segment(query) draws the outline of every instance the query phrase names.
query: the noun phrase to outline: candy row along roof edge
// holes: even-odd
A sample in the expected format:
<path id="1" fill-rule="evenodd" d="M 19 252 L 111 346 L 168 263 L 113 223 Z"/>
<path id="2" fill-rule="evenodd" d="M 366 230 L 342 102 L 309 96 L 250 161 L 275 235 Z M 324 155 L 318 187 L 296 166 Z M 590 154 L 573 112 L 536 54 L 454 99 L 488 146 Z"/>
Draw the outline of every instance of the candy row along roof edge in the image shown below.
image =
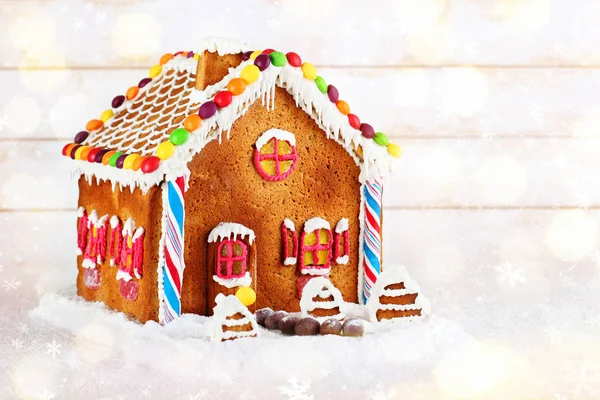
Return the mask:
<path id="1" fill-rule="evenodd" d="M 383 132 L 375 132 L 370 124 L 360 122 L 359 116 L 350 113 L 350 107 L 345 101 L 339 99 L 339 93 L 336 87 L 326 83 L 322 77 L 317 75 L 316 67 L 308 62 L 302 63 L 300 56 L 293 52 L 283 53 L 270 49 L 245 52 L 242 56 L 244 61 L 251 60 L 255 62 L 243 68 L 239 78 L 232 78 L 227 85 L 227 90 L 220 91 L 214 97 L 201 105 L 197 114 L 191 114 L 184 119 L 183 126 L 172 131 L 168 140 L 158 145 L 153 156 L 143 156 L 134 153 L 130 154 L 97 147 L 92 147 L 81 144 L 88 138 L 90 133 L 101 129 L 114 115 L 114 109 L 121 107 L 126 100 L 134 100 L 141 89 L 161 74 L 163 65 L 175 57 L 198 58 L 198 54 L 187 52 L 167 53 L 162 56 L 159 63 L 151 68 L 148 77 L 141 80 L 137 86 L 130 87 L 125 94 L 116 96 L 111 103 L 113 109 L 108 109 L 101 114 L 100 119 L 94 119 L 88 122 L 85 130 L 77 133 L 73 142 L 63 146 L 62 154 L 73 159 L 108 165 L 120 169 L 128 169 L 150 173 L 158 169 L 161 160 L 166 160 L 174 154 L 175 147 L 186 143 L 190 133 L 198 129 L 203 119 L 207 119 L 215 115 L 218 110 L 227 107 L 235 96 L 242 94 L 248 85 L 258 80 L 261 72 L 272 66 L 282 67 L 289 63 L 292 67 L 301 68 L 304 78 L 314 81 L 320 92 L 328 96 L 329 100 L 334 103 L 340 112 L 348 117 L 348 121 L 351 127 L 360 131 L 363 137 L 374 140 L 378 145 L 387 147 L 388 153 L 395 158 L 399 158 L 402 150 L 398 145 L 391 143 Z"/>

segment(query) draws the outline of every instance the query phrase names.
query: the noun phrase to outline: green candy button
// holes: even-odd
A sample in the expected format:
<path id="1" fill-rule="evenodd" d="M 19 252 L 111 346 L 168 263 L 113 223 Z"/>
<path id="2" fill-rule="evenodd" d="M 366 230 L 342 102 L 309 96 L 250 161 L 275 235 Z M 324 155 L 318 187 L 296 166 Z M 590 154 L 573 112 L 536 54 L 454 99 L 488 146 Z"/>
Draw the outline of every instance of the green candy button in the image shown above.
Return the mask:
<path id="1" fill-rule="evenodd" d="M 287 58 L 285 54 L 281 52 L 276 51 L 271 53 L 270 54 L 270 59 L 271 63 L 275 66 L 281 67 L 285 65 L 287 62 Z"/>
<path id="2" fill-rule="evenodd" d="M 118 160 L 120 156 L 124 154 L 123 152 L 116 152 L 116 153 L 112 155 L 110 159 L 108 164 L 113 167 L 116 167 L 117 160 Z"/>
<path id="3" fill-rule="evenodd" d="M 169 139 L 172 144 L 176 145 L 180 145 L 186 142 L 189 136 L 189 131 L 184 128 L 178 128 L 171 132 L 170 137 Z"/>
<path id="4" fill-rule="evenodd" d="M 317 76 L 314 80 L 318 88 L 322 93 L 326 93 L 327 91 L 327 84 L 324 79 L 320 76 Z"/>
<path id="5" fill-rule="evenodd" d="M 387 146 L 389 143 L 389 141 L 387 137 L 384 133 L 380 132 L 376 132 L 374 136 L 374 141 L 379 145 L 383 146 Z"/>

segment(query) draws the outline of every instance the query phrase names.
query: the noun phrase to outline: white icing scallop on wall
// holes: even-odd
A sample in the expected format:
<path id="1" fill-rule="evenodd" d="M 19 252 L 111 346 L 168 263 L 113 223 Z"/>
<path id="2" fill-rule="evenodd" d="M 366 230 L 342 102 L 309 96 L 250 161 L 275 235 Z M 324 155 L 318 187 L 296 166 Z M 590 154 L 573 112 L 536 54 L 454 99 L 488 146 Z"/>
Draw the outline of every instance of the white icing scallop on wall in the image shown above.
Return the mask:
<path id="1" fill-rule="evenodd" d="M 255 233 L 249 228 L 237 223 L 227 222 L 220 222 L 210 233 L 208 238 L 208 242 L 211 243 L 221 241 L 225 239 L 236 240 L 239 235 L 239 239 L 243 239 L 247 237 L 251 246 L 255 238 Z"/>
<path id="2" fill-rule="evenodd" d="M 260 149 L 272 139 L 275 138 L 281 141 L 287 141 L 292 146 L 296 146 L 295 136 L 291 132 L 276 128 L 271 128 L 263 133 L 257 140 L 255 144 L 256 149 Z"/>

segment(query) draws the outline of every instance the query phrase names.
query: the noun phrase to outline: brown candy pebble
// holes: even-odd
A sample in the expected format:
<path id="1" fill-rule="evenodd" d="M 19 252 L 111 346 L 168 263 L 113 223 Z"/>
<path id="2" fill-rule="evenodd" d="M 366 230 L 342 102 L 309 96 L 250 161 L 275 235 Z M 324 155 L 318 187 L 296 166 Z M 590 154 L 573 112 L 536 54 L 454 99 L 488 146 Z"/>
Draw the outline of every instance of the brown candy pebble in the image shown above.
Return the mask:
<path id="1" fill-rule="evenodd" d="M 267 317 L 274 313 L 273 309 L 268 308 L 264 308 L 256 311 L 255 314 L 256 320 L 259 325 L 264 326 L 265 326 L 265 321 Z"/>
<path id="2" fill-rule="evenodd" d="M 264 323 L 265 328 L 266 328 L 270 330 L 275 330 L 279 329 L 279 323 L 284 317 L 288 315 L 287 312 L 283 311 L 276 311 L 267 317 Z"/>
<path id="3" fill-rule="evenodd" d="M 298 335 L 315 335 L 319 334 L 320 328 L 320 324 L 318 320 L 312 317 L 304 317 L 297 322 L 295 328 L 295 333 Z"/>
<path id="4" fill-rule="evenodd" d="M 300 317 L 293 315 L 288 315 L 286 316 L 280 320 L 279 324 L 279 328 L 283 334 L 290 335 L 294 335 L 295 333 L 295 328 L 297 323 L 300 319 Z"/>
<path id="5" fill-rule="evenodd" d="M 364 325 L 360 320 L 355 318 L 350 318 L 352 319 L 345 320 L 343 324 L 342 330 L 344 336 L 348 336 L 359 337 L 364 335 Z"/>
<path id="6" fill-rule="evenodd" d="M 323 335 L 340 335 L 342 330 L 342 323 L 338 320 L 334 318 L 331 318 L 326 320 L 321 324 L 320 329 L 320 334 Z"/>

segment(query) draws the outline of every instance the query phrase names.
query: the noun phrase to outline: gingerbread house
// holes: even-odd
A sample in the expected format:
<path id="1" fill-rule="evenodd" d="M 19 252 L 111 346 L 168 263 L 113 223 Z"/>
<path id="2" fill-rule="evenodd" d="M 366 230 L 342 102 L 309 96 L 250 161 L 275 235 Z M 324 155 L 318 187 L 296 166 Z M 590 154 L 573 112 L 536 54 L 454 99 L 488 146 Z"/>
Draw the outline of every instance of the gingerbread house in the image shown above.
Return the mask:
<path id="1" fill-rule="evenodd" d="M 283 53 L 271 49 L 256 51 L 229 41 L 208 41 L 198 50 L 165 54 L 144 79 L 113 99 L 110 108 L 93 120 L 63 148 L 63 155 L 72 158 L 73 173 L 79 183 L 78 256 L 78 294 L 88 300 L 100 301 L 141 321 L 156 320 L 165 324 L 183 313 L 211 314 L 217 294 L 232 295 L 239 286 L 251 286 L 257 294 L 255 308 L 270 307 L 277 310 L 299 311 L 303 286 L 314 277 L 326 277 L 347 302 L 365 303 L 381 269 L 382 182 L 400 154 L 400 148 L 352 113 L 335 86 L 326 83 L 312 64 L 305 62 L 294 52 Z"/>

